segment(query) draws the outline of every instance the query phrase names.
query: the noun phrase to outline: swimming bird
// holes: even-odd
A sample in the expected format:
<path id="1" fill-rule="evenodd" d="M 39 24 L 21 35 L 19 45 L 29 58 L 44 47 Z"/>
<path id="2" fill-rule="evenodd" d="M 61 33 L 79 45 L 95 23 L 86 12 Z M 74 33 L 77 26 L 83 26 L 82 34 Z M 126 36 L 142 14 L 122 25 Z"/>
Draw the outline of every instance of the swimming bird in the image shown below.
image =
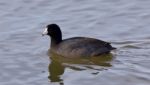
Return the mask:
<path id="1" fill-rule="evenodd" d="M 98 56 L 103 54 L 110 53 L 110 51 L 115 49 L 117 48 L 112 47 L 110 43 L 108 42 L 107 42 L 97 39 L 85 37 L 74 37 L 66 39 L 62 39 L 62 33 L 60 27 L 56 24 L 51 24 L 47 25 L 42 34 L 43 36 L 46 35 L 50 36 L 51 40 L 50 49 L 51 52 L 55 53 L 64 57 L 74 58 L 79 57 L 89 57 Z"/>

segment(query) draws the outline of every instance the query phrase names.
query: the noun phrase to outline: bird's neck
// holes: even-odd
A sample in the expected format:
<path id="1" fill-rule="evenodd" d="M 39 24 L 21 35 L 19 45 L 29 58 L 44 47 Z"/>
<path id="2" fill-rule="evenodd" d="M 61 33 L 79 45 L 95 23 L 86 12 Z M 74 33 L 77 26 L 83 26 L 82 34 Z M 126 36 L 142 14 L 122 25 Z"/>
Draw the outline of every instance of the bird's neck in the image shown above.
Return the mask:
<path id="1" fill-rule="evenodd" d="M 53 47 L 57 46 L 62 40 L 62 37 L 56 37 L 58 38 L 51 37 L 51 45 L 49 46 Z"/>

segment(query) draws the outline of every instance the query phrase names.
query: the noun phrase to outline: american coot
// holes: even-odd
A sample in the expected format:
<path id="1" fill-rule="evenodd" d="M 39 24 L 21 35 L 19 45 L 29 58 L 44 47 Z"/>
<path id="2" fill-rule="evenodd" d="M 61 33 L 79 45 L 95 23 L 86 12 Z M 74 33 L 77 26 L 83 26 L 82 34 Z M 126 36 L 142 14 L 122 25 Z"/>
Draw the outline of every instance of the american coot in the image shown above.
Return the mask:
<path id="1" fill-rule="evenodd" d="M 50 48 L 51 52 L 55 53 L 62 56 L 71 58 L 78 57 L 82 57 L 82 56 L 84 57 L 99 56 L 99 55 L 108 53 L 112 50 L 115 49 L 115 48 L 111 46 L 109 42 L 107 42 L 100 40 L 92 38 L 82 37 L 76 37 L 65 39 L 62 40 L 62 34 L 60 28 L 57 24 L 48 24 L 46 28 L 42 34 L 43 36 L 46 35 L 50 36 L 51 38 L 51 43 Z"/>

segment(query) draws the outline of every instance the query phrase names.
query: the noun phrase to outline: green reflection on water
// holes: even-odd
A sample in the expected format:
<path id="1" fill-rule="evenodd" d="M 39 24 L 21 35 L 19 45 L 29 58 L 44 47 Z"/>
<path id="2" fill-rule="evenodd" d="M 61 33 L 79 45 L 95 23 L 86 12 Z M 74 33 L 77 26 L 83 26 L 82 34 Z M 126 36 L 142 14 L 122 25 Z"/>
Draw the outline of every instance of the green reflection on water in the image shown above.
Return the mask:
<path id="1" fill-rule="evenodd" d="M 51 82 L 62 82 L 64 81 L 60 78 L 61 74 L 62 76 L 65 70 L 65 68 L 69 68 L 73 70 L 80 71 L 88 69 L 94 69 L 95 71 L 94 66 L 110 67 L 112 66 L 111 63 L 111 62 L 113 59 L 113 55 L 111 54 L 105 54 L 100 56 L 92 57 L 86 57 L 82 58 L 84 57 L 80 58 L 82 57 L 78 58 L 80 57 L 76 58 L 67 58 L 56 54 L 49 51 L 48 54 L 50 58 L 51 62 L 49 65 L 48 70 L 49 68 L 49 75 L 48 79 L 49 78 Z M 86 68 L 80 68 L 80 66 L 84 66 Z M 96 73 L 93 73 L 93 75 L 96 75 Z M 60 84 L 63 85 L 63 83 Z M 99 68 L 98 70 L 100 71 Z"/>
<path id="2" fill-rule="evenodd" d="M 50 82 L 57 82 L 62 81 L 60 78 L 60 74 L 61 76 L 64 72 L 64 68 L 65 69 L 63 65 L 59 62 L 55 61 L 52 61 L 49 65 L 49 72 L 50 74 L 48 78 L 52 81 Z"/>

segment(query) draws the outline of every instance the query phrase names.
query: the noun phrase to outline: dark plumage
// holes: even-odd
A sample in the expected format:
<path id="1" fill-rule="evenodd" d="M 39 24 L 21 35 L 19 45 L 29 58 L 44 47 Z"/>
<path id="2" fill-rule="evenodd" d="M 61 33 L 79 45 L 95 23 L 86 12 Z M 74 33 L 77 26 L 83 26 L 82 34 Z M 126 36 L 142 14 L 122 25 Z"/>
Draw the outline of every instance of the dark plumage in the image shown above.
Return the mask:
<path id="1" fill-rule="evenodd" d="M 111 50 L 116 49 L 110 45 L 110 43 L 100 40 L 92 38 L 82 37 L 75 37 L 62 40 L 62 34 L 60 29 L 58 25 L 54 24 L 50 24 L 50 26 L 49 24 L 43 33 L 43 35 L 49 35 L 51 38 L 51 51 L 59 55 L 66 57 L 71 57 L 69 58 L 76 57 L 80 57 L 84 56 L 82 57 L 98 56 L 102 54 L 109 53 Z"/>

